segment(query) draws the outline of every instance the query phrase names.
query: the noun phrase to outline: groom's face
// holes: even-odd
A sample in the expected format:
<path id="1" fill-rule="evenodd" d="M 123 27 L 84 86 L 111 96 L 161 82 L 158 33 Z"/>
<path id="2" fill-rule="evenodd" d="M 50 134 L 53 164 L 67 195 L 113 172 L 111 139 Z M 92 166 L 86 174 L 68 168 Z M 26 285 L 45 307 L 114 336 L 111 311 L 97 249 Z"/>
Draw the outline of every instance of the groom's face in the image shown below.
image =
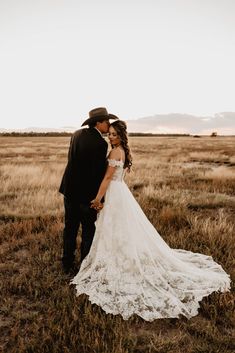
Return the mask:
<path id="1" fill-rule="evenodd" d="M 106 120 L 101 121 L 103 122 L 97 122 L 96 127 L 101 133 L 106 133 L 110 130 L 109 129 L 110 124 L 108 119 Z"/>

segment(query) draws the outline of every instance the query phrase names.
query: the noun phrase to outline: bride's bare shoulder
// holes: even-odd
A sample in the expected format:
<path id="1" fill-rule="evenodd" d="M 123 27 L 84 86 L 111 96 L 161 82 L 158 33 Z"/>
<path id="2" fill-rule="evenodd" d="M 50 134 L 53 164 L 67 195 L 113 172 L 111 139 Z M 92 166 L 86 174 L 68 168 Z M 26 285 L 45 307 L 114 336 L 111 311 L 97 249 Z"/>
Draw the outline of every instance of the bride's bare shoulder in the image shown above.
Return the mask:
<path id="1" fill-rule="evenodd" d="M 108 156 L 109 159 L 120 160 L 121 160 L 121 149 L 119 148 L 113 148 L 110 152 Z"/>

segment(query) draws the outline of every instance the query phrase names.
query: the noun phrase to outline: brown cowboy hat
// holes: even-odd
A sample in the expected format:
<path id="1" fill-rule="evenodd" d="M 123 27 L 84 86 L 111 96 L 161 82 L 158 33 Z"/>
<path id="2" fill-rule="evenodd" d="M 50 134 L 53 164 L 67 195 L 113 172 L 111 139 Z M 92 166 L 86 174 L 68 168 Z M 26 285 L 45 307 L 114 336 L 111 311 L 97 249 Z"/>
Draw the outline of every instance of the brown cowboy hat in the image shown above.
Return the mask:
<path id="1" fill-rule="evenodd" d="M 108 113 L 106 108 L 104 107 L 99 107 L 94 109 L 89 112 L 89 118 L 83 122 L 81 126 L 90 125 L 91 123 L 95 123 L 99 121 L 100 122 L 104 120 L 113 119 L 120 119 L 116 116 Z"/>

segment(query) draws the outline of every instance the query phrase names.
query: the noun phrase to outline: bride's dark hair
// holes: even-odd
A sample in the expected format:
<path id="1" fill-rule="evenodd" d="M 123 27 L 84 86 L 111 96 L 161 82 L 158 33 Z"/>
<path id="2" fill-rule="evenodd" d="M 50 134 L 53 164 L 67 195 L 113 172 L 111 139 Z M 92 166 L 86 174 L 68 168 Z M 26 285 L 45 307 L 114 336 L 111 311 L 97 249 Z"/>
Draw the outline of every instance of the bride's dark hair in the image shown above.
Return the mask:
<path id="1" fill-rule="evenodd" d="M 121 141 L 121 146 L 123 147 L 125 154 L 125 159 L 124 168 L 127 168 L 129 172 L 130 171 L 132 164 L 132 158 L 130 148 L 128 144 L 128 139 L 127 126 L 125 122 L 126 121 L 118 120 L 117 120 L 110 124 L 110 126 L 112 126 L 114 128 L 117 134 Z"/>

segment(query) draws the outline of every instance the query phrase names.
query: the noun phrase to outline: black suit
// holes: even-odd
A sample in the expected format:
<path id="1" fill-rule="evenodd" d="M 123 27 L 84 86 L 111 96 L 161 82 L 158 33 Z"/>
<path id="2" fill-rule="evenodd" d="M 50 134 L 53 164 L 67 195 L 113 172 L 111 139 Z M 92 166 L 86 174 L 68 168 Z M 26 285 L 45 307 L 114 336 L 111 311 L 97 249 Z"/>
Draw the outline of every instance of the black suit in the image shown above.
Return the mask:
<path id="1" fill-rule="evenodd" d="M 88 254 L 94 236 L 95 228 L 95 224 L 97 214 L 95 210 L 90 208 L 90 203 L 95 197 L 105 173 L 106 167 L 107 143 L 95 128 L 87 128 L 76 131 L 72 136 L 68 155 L 68 161 L 59 190 L 64 195 L 65 215 L 65 226 L 63 235 L 64 247 L 63 256 L 62 260 L 64 267 L 71 267 L 74 260 L 74 253 L 76 249 L 76 236 L 81 222 L 82 226 L 81 261 Z"/>

